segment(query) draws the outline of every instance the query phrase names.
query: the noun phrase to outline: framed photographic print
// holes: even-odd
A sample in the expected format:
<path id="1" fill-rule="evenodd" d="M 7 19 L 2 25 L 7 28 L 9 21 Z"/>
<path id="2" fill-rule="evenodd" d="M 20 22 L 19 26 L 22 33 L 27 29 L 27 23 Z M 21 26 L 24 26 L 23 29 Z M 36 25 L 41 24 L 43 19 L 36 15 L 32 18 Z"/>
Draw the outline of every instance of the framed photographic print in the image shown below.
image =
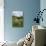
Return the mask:
<path id="1" fill-rule="evenodd" d="M 23 22 L 24 19 L 23 12 L 23 11 L 13 11 L 12 14 L 12 27 L 23 27 L 24 20 Z"/>

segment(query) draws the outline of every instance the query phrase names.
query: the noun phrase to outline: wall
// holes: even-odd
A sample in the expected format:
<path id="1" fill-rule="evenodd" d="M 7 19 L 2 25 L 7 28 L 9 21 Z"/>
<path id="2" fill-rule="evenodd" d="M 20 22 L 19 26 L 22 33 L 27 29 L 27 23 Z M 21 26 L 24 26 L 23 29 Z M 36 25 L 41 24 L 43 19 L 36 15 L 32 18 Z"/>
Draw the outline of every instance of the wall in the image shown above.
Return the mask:
<path id="1" fill-rule="evenodd" d="M 4 41 L 4 4 L 3 1 L 5 0 L 0 0 L 0 42 Z"/>
<path id="2" fill-rule="evenodd" d="M 32 24 L 34 22 L 32 22 L 34 18 L 35 17 L 36 17 L 35 11 L 36 12 L 38 12 L 40 8 L 40 0 L 4 0 L 5 3 L 3 4 L 5 5 L 4 8 L 4 29 L 5 27 L 4 32 L 5 40 L 10 41 L 17 41 L 21 38 L 25 36 L 30 30 L 31 32 Z M 15 11 L 13 10 L 18 11 L 16 10 L 21 11 L 25 12 L 24 13 L 24 27 L 22 28 L 13 28 L 12 25 L 12 18 L 11 20 L 12 15 L 12 11 Z"/>
<path id="3" fill-rule="evenodd" d="M 40 0 L 40 10 L 46 9 L 46 0 Z M 46 12 L 45 10 L 42 16 L 44 20 L 42 21 L 44 22 L 40 21 L 40 25 L 45 26 L 46 28 Z M 46 38 L 45 39 L 45 44 L 46 42 Z M 46 36 L 46 32 L 45 35 Z"/>
<path id="4" fill-rule="evenodd" d="M 44 22 L 40 21 L 40 25 L 45 26 L 46 28 L 46 19 L 45 21 L 46 17 L 46 11 L 44 11 L 42 17 L 43 17 L 43 21 Z M 46 9 L 46 0 L 41 0 L 40 3 L 40 7 L 41 11 L 44 9 Z"/>

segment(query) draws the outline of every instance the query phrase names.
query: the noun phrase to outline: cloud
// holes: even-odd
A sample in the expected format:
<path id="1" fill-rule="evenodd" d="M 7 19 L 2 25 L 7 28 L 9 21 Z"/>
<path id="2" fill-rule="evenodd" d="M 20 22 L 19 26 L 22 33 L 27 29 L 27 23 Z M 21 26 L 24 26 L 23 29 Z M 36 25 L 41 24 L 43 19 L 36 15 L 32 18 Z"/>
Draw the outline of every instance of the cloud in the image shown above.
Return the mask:
<path id="1" fill-rule="evenodd" d="M 13 15 L 18 17 L 23 16 L 23 11 L 13 11 L 12 13 Z"/>

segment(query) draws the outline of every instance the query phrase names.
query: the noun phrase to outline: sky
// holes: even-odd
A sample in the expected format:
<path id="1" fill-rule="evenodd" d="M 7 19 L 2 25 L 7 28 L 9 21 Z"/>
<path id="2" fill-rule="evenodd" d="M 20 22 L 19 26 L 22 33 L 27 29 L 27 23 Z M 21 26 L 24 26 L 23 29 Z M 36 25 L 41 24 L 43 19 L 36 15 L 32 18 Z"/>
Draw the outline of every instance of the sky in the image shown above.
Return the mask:
<path id="1" fill-rule="evenodd" d="M 23 11 L 14 11 L 11 13 L 15 16 L 19 16 L 17 17 L 23 16 Z"/>

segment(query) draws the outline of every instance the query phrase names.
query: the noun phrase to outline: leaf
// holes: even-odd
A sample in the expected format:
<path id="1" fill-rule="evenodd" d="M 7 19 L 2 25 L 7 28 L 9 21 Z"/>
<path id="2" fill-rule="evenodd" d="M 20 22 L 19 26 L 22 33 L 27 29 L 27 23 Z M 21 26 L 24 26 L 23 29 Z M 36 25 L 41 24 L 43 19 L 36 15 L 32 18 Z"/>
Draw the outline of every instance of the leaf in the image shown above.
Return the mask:
<path id="1" fill-rule="evenodd" d="M 36 21 L 36 18 L 34 18 L 34 21 Z"/>

